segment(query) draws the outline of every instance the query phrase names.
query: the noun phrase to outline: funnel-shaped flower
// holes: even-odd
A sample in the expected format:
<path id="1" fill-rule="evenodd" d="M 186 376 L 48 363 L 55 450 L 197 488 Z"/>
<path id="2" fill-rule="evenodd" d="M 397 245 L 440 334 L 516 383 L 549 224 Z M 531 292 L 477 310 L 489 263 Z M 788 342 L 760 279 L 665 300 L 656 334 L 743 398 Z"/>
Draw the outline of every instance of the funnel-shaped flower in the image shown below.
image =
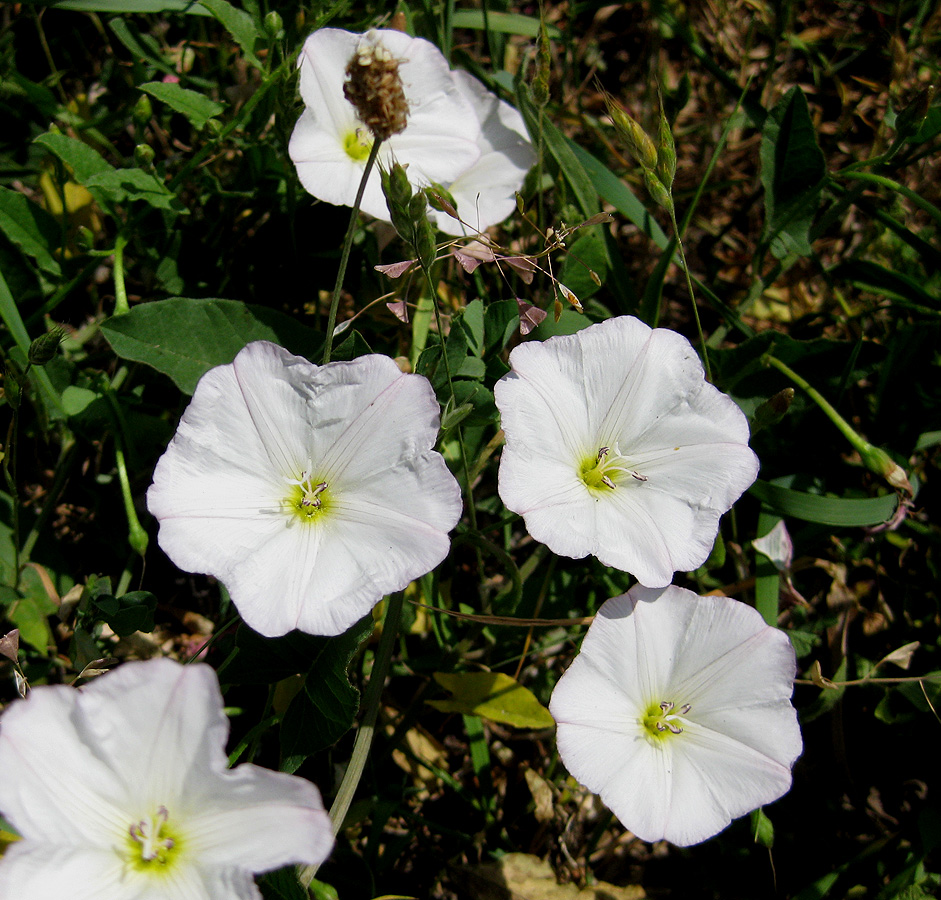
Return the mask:
<path id="1" fill-rule="evenodd" d="M 430 42 L 395 31 L 371 31 L 364 35 L 331 28 L 319 29 L 306 40 L 300 56 L 300 92 L 306 108 L 295 127 L 288 148 L 303 187 L 315 197 L 334 204 L 352 206 L 374 138 L 344 94 L 344 83 L 349 62 L 362 48 L 382 47 L 381 54 L 399 61 L 398 71 L 408 108 L 406 128 L 383 142 L 378 159 L 387 170 L 396 161 L 407 167 L 411 183 L 450 182 L 480 157 L 477 139 L 481 127 L 470 102 L 458 91 L 447 63 L 438 49 Z M 387 220 L 390 216 L 380 187 L 378 168 L 370 176 L 359 208 L 370 215 Z"/>
<path id="2" fill-rule="evenodd" d="M 479 232 L 506 219 L 516 208 L 515 193 L 521 189 L 526 175 L 536 159 L 523 119 L 518 111 L 485 89 L 483 84 L 465 71 L 455 70 L 452 76 L 460 92 L 472 105 L 480 123 L 481 131 L 477 141 L 481 154 L 480 159 L 446 186 L 457 204 L 457 211 L 467 226 L 440 210 L 431 212 L 438 228 L 448 234 L 457 235 Z"/>
<path id="3" fill-rule="evenodd" d="M 558 554 L 578 558 L 592 553 L 603 563 L 631 573 L 643 584 L 657 588 L 669 584 L 676 570 L 690 571 L 705 562 L 715 540 L 719 518 L 755 479 L 759 462 L 747 445 L 749 425 L 736 403 L 704 380 L 703 369 L 691 344 L 676 332 L 650 328 L 634 317 L 618 317 L 583 329 L 574 335 L 519 345 L 510 355 L 511 372 L 498 382 L 494 391 L 506 437 L 499 473 L 499 493 L 507 508 L 522 515 L 529 533 Z"/>
<path id="4" fill-rule="evenodd" d="M 225 752 L 228 724 L 214 670 L 202 664 L 187 666 L 163 659 L 128 663 L 79 690 L 64 686 L 36 687 L 26 700 L 14 702 L 0 720 L 0 810 L 24 838 L 8 847 L 0 863 L 0 897 L 33 900 L 56 898 L 131 900 L 164 898 L 262 900 L 251 874 L 298 863 L 320 864 L 333 846 L 331 825 L 316 787 L 303 779 L 245 764 L 229 772 Z"/>
<path id="5" fill-rule="evenodd" d="M 338 635 L 362 617 L 387 593 L 398 590 L 436 566 L 449 552 L 449 531 L 456 525 L 461 509 L 459 486 L 434 448 L 439 424 L 439 408 L 428 380 L 420 376 L 402 373 L 391 359 L 377 354 L 319 367 L 266 341 L 247 345 L 230 364 L 213 368 L 202 377 L 169 447 L 157 465 L 147 498 L 150 511 L 160 520 L 158 542 L 175 564 L 186 571 L 213 574 L 225 584 L 245 623 L 266 636 L 279 635 L 295 628 L 314 634 Z"/>
<path id="6" fill-rule="evenodd" d="M 727 597 L 700 597 L 675 585 L 657 590 L 639 587 L 604 603 L 585 637 L 579 654 L 557 684 L 549 708 L 556 721 L 559 754 L 572 776 L 599 796 L 627 828 L 646 841 L 665 839 L 682 846 L 698 843 L 721 831 L 732 819 L 784 795 L 791 785 L 791 767 L 803 748 L 796 713 L 790 702 L 796 665 L 794 651 L 785 633 L 767 625 L 755 610 Z"/>

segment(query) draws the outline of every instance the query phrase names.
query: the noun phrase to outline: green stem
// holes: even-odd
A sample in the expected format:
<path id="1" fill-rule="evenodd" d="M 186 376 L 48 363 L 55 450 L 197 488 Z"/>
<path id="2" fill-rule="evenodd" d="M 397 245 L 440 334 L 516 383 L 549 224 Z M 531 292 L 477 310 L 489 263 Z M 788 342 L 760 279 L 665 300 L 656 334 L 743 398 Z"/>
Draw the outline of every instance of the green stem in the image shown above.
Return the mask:
<path id="1" fill-rule="evenodd" d="M 134 506 L 124 454 L 123 442 L 116 432 L 115 437 L 115 455 L 123 503 L 128 521 L 129 533 L 128 539 L 132 549 L 141 556 L 145 555 L 149 539 L 146 530 L 141 526 Z"/>
<path id="2" fill-rule="evenodd" d="M 860 436 L 829 402 L 826 398 L 803 378 L 784 363 L 768 353 L 763 359 L 767 364 L 775 368 L 803 390 L 818 406 L 859 454 L 867 468 L 886 479 L 892 486 L 912 496 L 914 492 L 905 472 L 886 452 L 874 446 Z"/>
<path id="3" fill-rule="evenodd" d="M 703 359 L 703 363 L 707 380 L 712 381 L 711 367 L 709 360 L 708 349 L 701 322 L 697 303 L 681 236 L 675 213 L 675 209 L 672 199 L 668 209 L 682 264 L 682 268 L 690 297 Z"/>
<path id="4" fill-rule="evenodd" d="M 941 211 L 934 205 L 909 188 L 889 178 L 876 174 L 864 172 L 845 172 L 839 173 L 839 177 L 863 182 L 887 188 L 907 198 L 910 202 L 930 215 L 937 223 L 941 224 Z"/>
<path id="5" fill-rule="evenodd" d="M 373 738 L 383 689 L 391 660 L 393 646 L 398 636 L 399 625 L 404 599 L 402 591 L 388 597 L 382 632 L 364 699 L 364 713 L 354 744 L 351 758 L 330 812 L 334 835 L 340 831 L 362 776 Z M 302 885 L 307 889 L 320 866 L 310 865 L 300 870 L 298 876 Z"/>
<path id="6" fill-rule="evenodd" d="M 326 365 L 330 360 L 334 330 L 339 302 L 358 218 L 361 200 L 370 174 L 377 157 L 381 142 L 378 138 L 374 138 L 357 192 L 351 212 L 350 220 L 343 246 L 337 277 L 328 314 L 328 318 L 325 336 L 324 351 L 322 363 Z"/>
<path id="7" fill-rule="evenodd" d="M 16 405 L 12 405 L 10 422 L 7 434 L 7 440 L 4 448 L 3 467 L 6 482 L 11 498 L 11 506 L 13 553 L 13 583 L 9 586 L 18 591 L 20 579 L 19 501 L 16 480 L 16 467 L 18 420 L 18 409 Z"/>
<path id="8" fill-rule="evenodd" d="M 127 243 L 127 236 L 120 232 L 115 239 L 113 276 L 115 288 L 115 301 L 114 316 L 123 315 L 129 313 L 130 309 L 125 286 L 124 265 L 124 249 Z"/>
<path id="9" fill-rule="evenodd" d="M 432 301 L 437 329 L 439 337 L 443 362 L 450 393 L 452 409 L 457 408 L 457 402 L 454 390 L 451 370 L 445 344 L 444 335 L 437 299 L 437 292 L 429 270 L 424 269 Z M 472 530 L 477 531 L 477 525 L 476 508 L 473 496 L 469 465 L 461 426 L 457 425 L 456 430 L 466 488 L 467 507 Z M 483 571 L 481 562 L 481 572 Z"/>

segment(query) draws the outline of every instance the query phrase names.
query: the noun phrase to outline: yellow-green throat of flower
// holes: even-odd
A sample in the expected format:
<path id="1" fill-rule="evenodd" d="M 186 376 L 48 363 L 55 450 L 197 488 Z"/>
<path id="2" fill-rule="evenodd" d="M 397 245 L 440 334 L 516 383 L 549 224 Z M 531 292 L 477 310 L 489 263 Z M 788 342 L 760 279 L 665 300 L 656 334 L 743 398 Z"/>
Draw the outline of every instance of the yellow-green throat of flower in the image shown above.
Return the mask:
<path id="1" fill-rule="evenodd" d="M 331 498 L 328 480 L 315 477 L 311 474 L 311 468 L 309 464 L 299 480 L 288 479 L 288 483 L 294 486 L 286 501 L 289 511 L 304 521 L 313 521 L 322 515 L 330 505 Z"/>
<path id="2" fill-rule="evenodd" d="M 343 143 L 343 149 L 350 158 L 357 162 L 364 162 L 369 156 L 372 146 L 373 140 L 369 135 L 367 129 L 358 127 L 354 130 L 347 133 L 344 138 Z"/>
<path id="3" fill-rule="evenodd" d="M 691 705 L 687 704 L 677 707 L 673 701 L 662 701 L 650 704 L 642 718 L 642 722 L 648 738 L 657 741 L 667 740 L 683 733 L 684 717 L 691 711 Z"/>
<path id="4" fill-rule="evenodd" d="M 172 864 L 174 858 L 179 856 L 179 838 L 169 821 L 169 814 L 166 806 L 160 806 L 154 815 L 146 817 L 130 825 L 128 830 L 129 840 L 129 862 L 135 868 L 142 871 L 155 871 Z"/>
<path id="5" fill-rule="evenodd" d="M 647 482 L 647 477 L 638 472 L 630 465 L 628 460 L 620 451 L 616 443 L 613 449 L 608 445 L 600 447 L 596 454 L 584 460 L 579 469 L 579 476 L 585 485 L 594 492 L 603 492 L 613 490 L 628 476 L 639 482 Z"/>

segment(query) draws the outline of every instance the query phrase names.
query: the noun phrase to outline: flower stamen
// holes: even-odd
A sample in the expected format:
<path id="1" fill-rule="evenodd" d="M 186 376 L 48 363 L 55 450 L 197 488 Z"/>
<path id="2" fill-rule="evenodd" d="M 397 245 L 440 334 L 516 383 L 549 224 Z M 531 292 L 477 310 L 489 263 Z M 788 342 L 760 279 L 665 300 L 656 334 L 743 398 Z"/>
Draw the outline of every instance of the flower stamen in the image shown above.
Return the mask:
<path id="1" fill-rule="evenodd" d="M 600 447 L 595 456 L 587 460 L 581 467 L 580 475 L 582 480 L 589 488 L 598 490 L 602 487 L 612 490 L 616 488 L 619 479 L 628 475 L 640 482 L 646 482 L 648 477 L 640 473 L 628 464 L 628 460 L 621 452 L 616 443 L 613 449 L 607 445 Z"/>
<path id="2" fill-rule="evenodd" d="M 315 481 L 312 472 L 312 464 L 308 459 L 308 465 L 299 479 L 286 479 L 287 482 L 300 488 L 298 499 L 297 493 L 289 502 L 290 506 L 305 517 L 310 518 L 323 508 L 325 497 L 321 496 L 328 490 L 330 484 L 325 480 Z"/>
<path id="3" fill-rule="evenodd" d="M 691 710 L 691 704 L 684 704 L 677 709 L 674 701 L 662 701 L 658 704 L 651 704 L 642 720 L 644 726 L 651 737 L 662 739 L 670 735 L 678 735 L 683 733 L 683 719 Z"/>
<path id="4" fill-rule="evenodd" d="M 157 862 L 162 865 L 166 864 L 169 852 L 174 848 L 175 842 L 173 838 L 164 834 L 163 830 L 169 818 L 168 809 L 161 805 L 154 816 L 147 817 L 129 826 L 129 833 L 131 840 L 140 845 L 140 857 L 142 862 L 146 863 Z"/>

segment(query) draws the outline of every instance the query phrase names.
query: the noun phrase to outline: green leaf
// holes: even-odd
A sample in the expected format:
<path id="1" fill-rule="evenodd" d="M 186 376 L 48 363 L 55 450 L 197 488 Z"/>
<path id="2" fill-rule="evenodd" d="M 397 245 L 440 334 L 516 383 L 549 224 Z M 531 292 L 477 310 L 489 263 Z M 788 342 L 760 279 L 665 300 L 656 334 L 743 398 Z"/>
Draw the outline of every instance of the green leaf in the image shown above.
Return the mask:
<path id="1" fill-rule="evenodd" d="M 366 616 L 344 633 L 335 637 L 315 639 L 317 643 L 313 649 L 313 662 L 307 672 L 303 689 L 295 695 L 282 719 L 280 739 L 283 771 L 294 772 L 307 757 L 334 744 L 352 726 L 359 704 L 359 690 L 351 684 L 348 675 L 348 667 L 359 646 L 373 630 L 373 618 Z"/>
<path id="2" fill-rule="evenodd" d="M 209 119 L 220 114 L 225 108 L 223 104 L 214 101 L 195 91 L 184 88 L 175 83 L 152 82 L 140 85 L 140 89 L 169 106 L 174 110 L 184 115 L 196 129 L 202 129 Z"/>
<path id="3" fill-rule="evenodd" d="M 84 185 L 94 193 L 96 189 L 103 192 L 114 202 L 131 201 L 142 201 L 154 208 L 172 210 L 183 213 L 188 213 L 179 200 L 167 187 L 164 183 L 153 174 L 137 168 L 121 168 L 99 173 L 85 180 Z"/>
<path id="4" fill-rule="evenodd" d="M 608 252 L 600 227 L 593 227 L 584 231 L 570 246 L 559 275 L 559 280 L 583 302 L 596 293 L 600 287 L 590 276 L 589 270 L 593 270 L 604 284 L 609 268 Z"/>
<path id="5" fill-rule="evenodd" d="M 485 312 L 485 341 L 484 358 L 491 358 L 504 349 L 519 327 L 519 319 L 518 306 L 516 300 L 505 300 L 488 303 Z"/>
<path id="6" fill-rule="evenodd" d="M 119 357 L 149 365 L 170 377 L 184 393 L 192 394 L 200 377 L 215 366 L 230 363 L 241 349 L 251 341 L 266 340 L 281 344 L 292 352 L 315 359 L 322 345 L 322 336 L 290 317 L 271 309 L 223 299 L 172 298 L 135 306 L 128 314 L 107 319 L 100 328 Z"/>
<path id="7" fill-rule="evenodd" d="M 204 9 L 194 0 L 53 0 L 49 5 L 59 9 L 89 12 L 148 14 L 152 13 L 175 12 L 190 14 L 208 16 L 208 11 Z"/>
<path id="8" fill-rule="evenodd" d="M 540 19 L 518 14 L 489 11 L 486 18 L 481 10 L 462 9 L 454 11 L 452 18 L 452 27 L 457 28 L 466 28 L 476 30 L 484 30 L 488 28 L 490 32 L 517 35 L 532 38 L 538 37 L 540 26 Z M 550 38 L 557 39 L 561 37 L 561 33 L 558 27 L 547 24 L 546 31 Z"/>
<path id="9" fill-rule="evenodd" d="M 761 178 L 764 187 L 766 220 L 765 239 L 770 240 L 772 253 L 779 259 L 793 252 L 804 257 L 810 255 L 809 231 L 817 208 L 826 174 L 825 160 L 817 142 L 806 99 L 799 87 L 794 86 L 770 113 L 764 124 L 760 154 Z"/>
<path id="10" fill-rule="evenodd" d="M 259 68 L 263 67 L 254 52 L 254 46 L 257 39 L 261 36 L 252 17 L 244 11 L 236 8 L 225 0 L 200 0 L 201 4 L 221 23 L 242 49 L 246 59 Z"/>
<path id="11" fill-rule="evenodd" d="M 479 716 L 497 722 L 519 728 L 539 729 L 552 727 L 555 723 L 550 713 L 529 690 L 504 673 L 492 672 L 453 673 L 435 672 L 433 678 L 452 695 L 451 699 L 428 701 L 429 704 L 440 711 Z"/>
<path id="12" fill-rule="evenodd" d="M 41 270 L 47 274 L 58 278 L 61 274 L 61 267 L 50 251 L 58 245 L 60 234 L 59 226 L 52 216 L 21 193 L 0 186 L 0 231 L 26 255 L 34 259 Z"/>
<path id="13" fill-rule="evenodd" d="M 133 591 L 116 598 L 108 594 L 92 598 L 92 602 L 108 626 L 120 637 L 125 637 L 139 631 L 149 633 L 154 630 L 157 599 L 155 595 L 145 591 Z"/>
<path id="14" fill-rule="evenodd" d="M 821 524 L 846 527 L 860 527 L 881 524 L 892 518 L 898 506 L 898 497 L 894 494 L 864 499 L 829 497 L 793 490 L 758 479 L 748 492 L 760 500 L 774 512 L 783 517 L 790 517 Z"/>
<path id="15" fill-rule="evenodd" d="M 908 301 L 928 307 L 938 307 L 941 300 L 936 294 L 925 290 L 921 283 L 910 277 L 867 260 L 849 259 L 828 270 L 828 275 L 833 278 L 845 280 L 858 287 L 864 288 L 887 297 Z"/>
<path id="16" fill-rule="evenodd" d="M 482 356 L 485 343 L 485 325 L 484 306 L 482 300 L 476 299 L 467 304 L 457 321 L 465 333 L 470 352 L 478 357 Z"/>
<path id="17" fill-rule="evenodd" d="M 308 900 L 308 894 L 301 885 L 297 876 L 297 870 L 295 866 L 289 866 L 273 872 L 267 873 L 257 881 L 265 900 Z"/>
<path id="18" fill-rule="evenodd" d="M 96 150 L 79 140 L 66 135 L 53 132 L 48 132 L 36 137 L 34 143 L 46 148 L 63 162 L 71 170 L 76 181 L 84 185 L 91 178 L 116 171 Z"/>

